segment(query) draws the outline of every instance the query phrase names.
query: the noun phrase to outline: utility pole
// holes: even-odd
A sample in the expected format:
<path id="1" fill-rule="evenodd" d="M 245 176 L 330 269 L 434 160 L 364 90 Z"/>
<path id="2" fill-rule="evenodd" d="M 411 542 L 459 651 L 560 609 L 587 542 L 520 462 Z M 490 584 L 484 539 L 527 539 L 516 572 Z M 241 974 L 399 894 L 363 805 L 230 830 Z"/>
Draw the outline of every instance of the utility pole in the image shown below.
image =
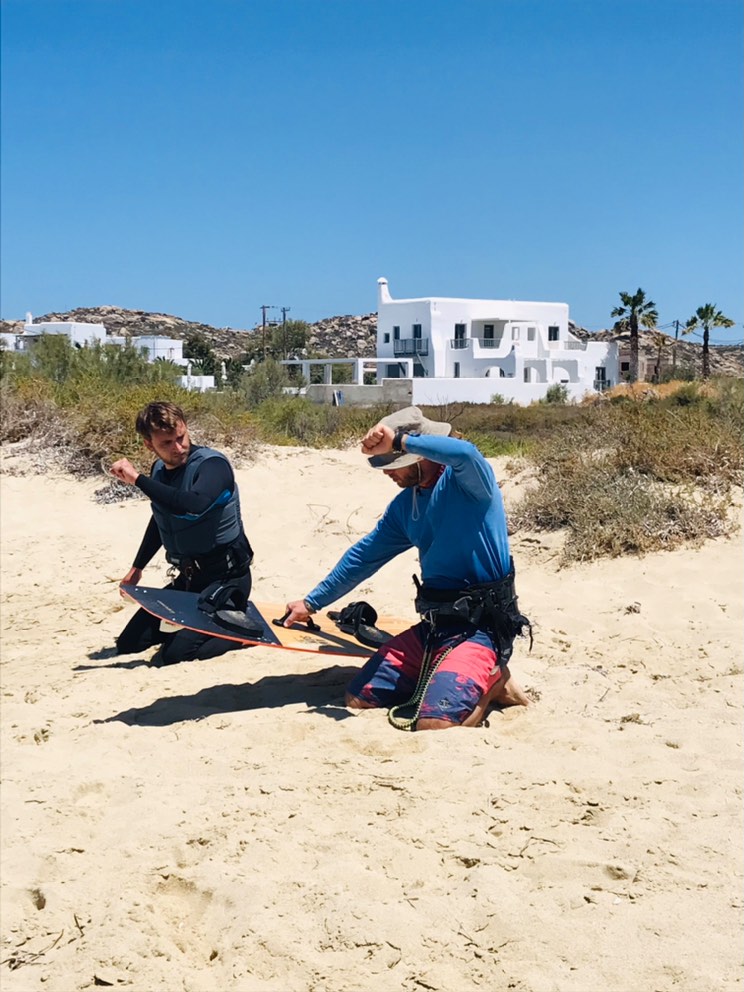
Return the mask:
<path id="1" fill-rule="evenodd" d="M 288 307 L 281 307 L 282 317 L 282 330 L 283 352 L 283 356 L 285 360 L 287 357 L 286 327 L 286 314 L 292 309 Z"/>
<path id="2" fill-rule="evenodd" d="M 267 324 L 266 315 L 267 310 L 275 308 L 270 305 L 261 305 L 262 317 L 262 345 L 264 361 L 266 358 L 266 353 L 267 349 L 266 344 L 266 328 Z"/>
<path id="3" fill-rule="evenodd" d="M 674 321 L 675 329 L 675 342 L 673 348 L 672 377 L 673 379 L 676 378 L 677 358 L 677 346 L 679 334 L 679 329 L 680 323 L 679 319 Z"/>

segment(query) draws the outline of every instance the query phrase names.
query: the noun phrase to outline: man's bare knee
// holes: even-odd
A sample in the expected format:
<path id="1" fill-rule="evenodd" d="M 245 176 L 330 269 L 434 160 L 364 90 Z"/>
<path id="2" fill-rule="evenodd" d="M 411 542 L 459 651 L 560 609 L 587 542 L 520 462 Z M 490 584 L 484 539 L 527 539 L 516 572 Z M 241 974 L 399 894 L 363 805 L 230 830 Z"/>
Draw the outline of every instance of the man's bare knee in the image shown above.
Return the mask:
<path id="1" fill-rule="evenodd" d="M 425 718 L 423 719 L 419 719 L 416 724 L 416 731 L 435 730 L 445 730 L 459 725 L 449 721 L 431 718 Z"/>

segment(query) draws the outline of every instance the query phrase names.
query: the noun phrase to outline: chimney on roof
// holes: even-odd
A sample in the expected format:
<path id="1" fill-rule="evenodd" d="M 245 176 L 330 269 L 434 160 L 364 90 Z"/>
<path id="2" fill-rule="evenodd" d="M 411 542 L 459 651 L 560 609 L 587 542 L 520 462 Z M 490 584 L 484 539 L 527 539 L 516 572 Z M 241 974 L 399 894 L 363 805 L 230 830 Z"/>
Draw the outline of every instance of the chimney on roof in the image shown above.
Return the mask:
<path id="1" fill-rule="evenodd" d="M 378 278 L 378 304 L 393 302 L 388 290 L 388 280 L 384 277 Z"/>

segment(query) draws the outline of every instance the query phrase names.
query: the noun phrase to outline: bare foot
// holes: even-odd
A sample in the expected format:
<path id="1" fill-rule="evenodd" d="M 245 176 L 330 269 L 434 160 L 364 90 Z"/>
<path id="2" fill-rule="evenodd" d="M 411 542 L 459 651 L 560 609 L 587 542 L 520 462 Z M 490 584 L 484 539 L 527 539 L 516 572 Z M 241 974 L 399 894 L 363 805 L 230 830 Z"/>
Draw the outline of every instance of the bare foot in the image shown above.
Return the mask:
<path id="1" fill-rule="evenodd" d="M 504 707 L 518 705 L 526 707 L 530 705 L 530 700 L 510 673 L 509 667 L 505 665 L 500 679 L 481 698 L 473 711 L 461 725 L 468 727 L 477 726 L 482 722 L 491 706 Z"/>
<path id="2" fill-rule="evenodd" d="M 493 693 L 492 702 L 496 705 L 504 707 L 515 705 L 530 706 L 530 700 L 511 674 L 507 665 L 503 671 L 502 677 L 493 687 L 490 694 Z"/>

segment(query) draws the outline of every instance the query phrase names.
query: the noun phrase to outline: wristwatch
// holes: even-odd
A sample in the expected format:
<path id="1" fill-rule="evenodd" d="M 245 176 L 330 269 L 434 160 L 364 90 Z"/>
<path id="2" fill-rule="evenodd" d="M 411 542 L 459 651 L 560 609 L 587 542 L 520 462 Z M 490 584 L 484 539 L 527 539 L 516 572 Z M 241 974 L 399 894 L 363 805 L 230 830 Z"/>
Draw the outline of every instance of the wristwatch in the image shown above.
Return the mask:
<path id="1" fill-rule="evenodd" d="M 395 452 L 402 452 L 402 438 L 409 432 L 404 428 L 398 428 L 395 432 L 392 441 L 392 450 Z"/>

